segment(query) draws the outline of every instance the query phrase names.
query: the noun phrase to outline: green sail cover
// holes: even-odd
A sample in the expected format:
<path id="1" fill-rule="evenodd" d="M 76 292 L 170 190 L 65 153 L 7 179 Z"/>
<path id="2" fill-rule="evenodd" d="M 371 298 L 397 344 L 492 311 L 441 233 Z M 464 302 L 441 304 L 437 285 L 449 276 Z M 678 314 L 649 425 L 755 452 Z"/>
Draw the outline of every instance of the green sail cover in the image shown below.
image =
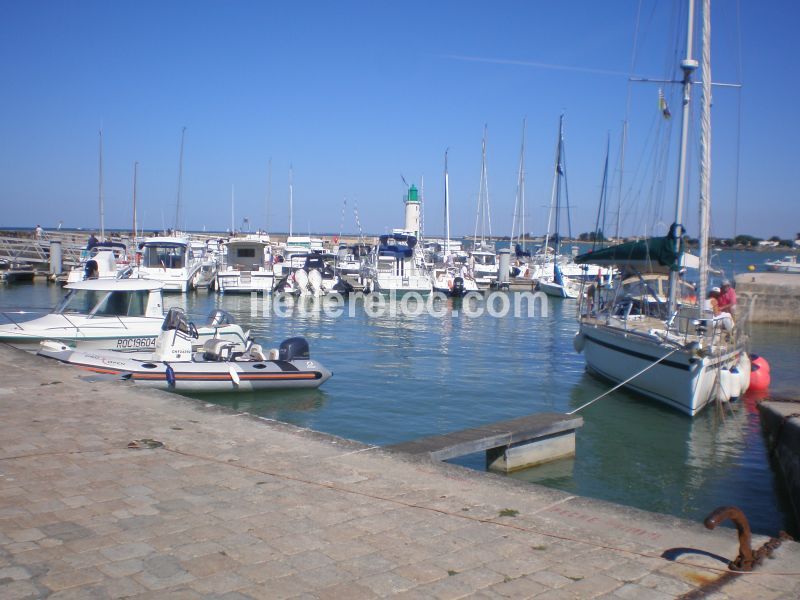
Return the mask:
<path id="1" fill-rule="evenodd" d="M 641 272 L 665 272 L 671 269 L 679 269 L 681 252 L 675 253 L 674 248 L 674 239 L 670 237 L 658 237 L 624 243 L 602 249 L 581 254 L 574 259 L 577 264 L 592 264 L 604 266 L 615 266 L 624 271 L 629 270 Z"/>

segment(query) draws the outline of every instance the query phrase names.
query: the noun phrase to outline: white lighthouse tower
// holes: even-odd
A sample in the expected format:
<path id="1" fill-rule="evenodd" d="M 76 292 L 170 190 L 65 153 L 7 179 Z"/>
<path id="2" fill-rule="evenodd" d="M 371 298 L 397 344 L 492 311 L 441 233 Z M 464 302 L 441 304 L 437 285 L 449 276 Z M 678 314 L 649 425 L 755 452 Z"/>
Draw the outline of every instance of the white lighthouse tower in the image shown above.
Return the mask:
<path id="1" fill-rule="evenodd" d="M 404 200 L 405 206 L 405 232 L 412 234 L 419 239 L 420 234 L 421 212 L 421 208 L 418 194 L 418 190 L 415 185 L 411 185 Z"/>

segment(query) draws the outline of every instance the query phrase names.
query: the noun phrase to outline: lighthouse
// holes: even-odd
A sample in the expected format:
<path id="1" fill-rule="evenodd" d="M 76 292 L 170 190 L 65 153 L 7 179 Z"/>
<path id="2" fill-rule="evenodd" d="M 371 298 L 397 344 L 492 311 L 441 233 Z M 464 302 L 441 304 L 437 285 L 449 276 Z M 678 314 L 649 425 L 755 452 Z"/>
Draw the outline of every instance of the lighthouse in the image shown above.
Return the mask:
<path id="1" fill-rule="evenodd" d="M 418 190 L 415 185 L 411 185 L 404 200 L 405 206 L 405 232 L 412 234 L 419 239 L 420 233 L 420 216 L 421 212 L 420 203 L 418 195 Z"/>

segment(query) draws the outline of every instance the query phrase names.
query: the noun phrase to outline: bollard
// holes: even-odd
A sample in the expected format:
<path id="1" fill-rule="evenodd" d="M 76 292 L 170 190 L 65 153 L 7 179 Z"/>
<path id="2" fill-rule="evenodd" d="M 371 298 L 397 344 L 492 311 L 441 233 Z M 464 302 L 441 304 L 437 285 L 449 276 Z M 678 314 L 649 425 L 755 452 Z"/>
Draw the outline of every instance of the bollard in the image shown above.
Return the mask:
<path id="1" fill-rule="evenodd" d="M 62 260 L 62 246 L 61 241 L 50 241 L 50 274 L 54 276 L 61 275 L 63 271 Z"/>
<path id="2" fill-rule="evenodd" d="M 507 286 L 509 282 L 510 272 L 510 249 L 506 248 L 498 250 L 499 260 L 498 284 Z"/>

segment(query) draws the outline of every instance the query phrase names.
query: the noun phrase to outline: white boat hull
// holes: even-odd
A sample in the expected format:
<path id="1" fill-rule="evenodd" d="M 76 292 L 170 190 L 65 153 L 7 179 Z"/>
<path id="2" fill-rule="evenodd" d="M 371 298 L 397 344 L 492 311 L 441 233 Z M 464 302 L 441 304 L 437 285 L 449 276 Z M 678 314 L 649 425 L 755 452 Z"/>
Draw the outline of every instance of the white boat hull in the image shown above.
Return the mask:
<path id="1" fill-rule="evenodd" d="M 694 416 L 717 397 L 719 369 L 729 370 L 735 367 L 739 377 L 739 388 L 743 393 L 749 385 L 750 361 L 746 354 L 737 350 L 718 357 L 700 357 L 689 350 L 680 350 L 626 384 L 626 388 L 667 405 L 689 416 Z M 669 352 L 669 348 L 654 337 L 644 334 L 600 325 L 594 326 L 582 324 L 579 334 L 587 368 L 590 372 L 617 383 L 624 381 L 651 365 Z"/>
<path id="2" fill-rule="evenodd" d="M 550 296 L 568 299 L 578 299 L 579 293 L 573 286 L 567 285 L 561 285 L 551 281 L 540 279 L 538 283 L 539 290 Z"/>

